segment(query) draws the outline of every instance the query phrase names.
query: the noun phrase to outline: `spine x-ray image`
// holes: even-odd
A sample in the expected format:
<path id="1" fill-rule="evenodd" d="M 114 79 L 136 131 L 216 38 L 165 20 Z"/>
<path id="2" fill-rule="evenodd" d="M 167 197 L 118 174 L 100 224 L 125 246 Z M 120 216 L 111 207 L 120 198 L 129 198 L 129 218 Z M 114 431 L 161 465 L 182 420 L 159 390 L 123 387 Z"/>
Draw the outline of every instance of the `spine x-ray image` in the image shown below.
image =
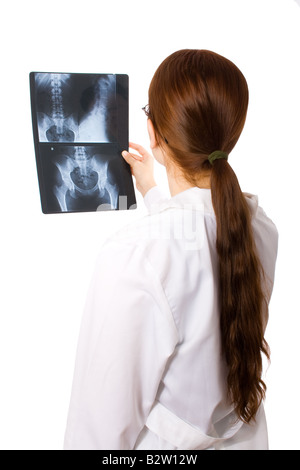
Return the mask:
<path id="1" fill-rule="evenodd" d="M 37 103 L 36 107 L 39 138 L 39 142 L 111 142 L 116 138 L 115 121 L 110 119 L 111 114 L 115 113 L 116 99 L 116 75 L 110 75 L 79 75 L 51 73 L 36 73 L 35 78 L 35 86 Z"/>
<path id="2" fill-rule="evenodd" d="M 44 213 L 127 209 L 134 208 L 136 203 L 130 170 L 121 156 L 121 150 L 128 148 L 128 76 L 108 74 L 76 74 L 31 72 L 30 77 L 33 129 L 42 206 Z M 118 204 L 122 195 L 122 207 Z M 124 197 L 128 199 L 124 207 Z"/>

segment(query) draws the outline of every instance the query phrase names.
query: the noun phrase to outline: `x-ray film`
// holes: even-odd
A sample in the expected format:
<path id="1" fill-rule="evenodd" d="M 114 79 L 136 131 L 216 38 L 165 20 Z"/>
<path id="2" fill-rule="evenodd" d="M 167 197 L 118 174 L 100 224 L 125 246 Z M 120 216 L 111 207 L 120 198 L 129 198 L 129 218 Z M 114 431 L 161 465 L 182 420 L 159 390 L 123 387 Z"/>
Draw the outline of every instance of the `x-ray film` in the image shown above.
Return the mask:
<path id="1" fill-rule="evenodd" d="M 132 209 L 136 207 L 136 201 L 130 168 L 121 156 L 121 152 L 128 147 L 128 76 L 119 74 L 54 73 L 32 72 L 30 76 L 31 105 L 34 141 L 42 210 L 46 214 L 54 213 L 85 212 L 107 210 Z"/>

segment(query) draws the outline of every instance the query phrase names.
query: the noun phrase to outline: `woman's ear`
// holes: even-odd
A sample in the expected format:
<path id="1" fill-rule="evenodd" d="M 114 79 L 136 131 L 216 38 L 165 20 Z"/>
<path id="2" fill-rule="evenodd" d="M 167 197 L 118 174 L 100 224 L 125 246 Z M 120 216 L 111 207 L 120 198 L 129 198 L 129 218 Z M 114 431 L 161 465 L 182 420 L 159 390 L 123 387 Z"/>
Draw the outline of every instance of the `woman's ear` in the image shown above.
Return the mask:
<path id="1" fill-rule="evenodd" d="M 157 142 L 153 125 L 152 121 L 149 118 L 147 121 L 147 127 L 150 140 L 150 146 L 151 150 L 152 150 L 157 147 Z"/>

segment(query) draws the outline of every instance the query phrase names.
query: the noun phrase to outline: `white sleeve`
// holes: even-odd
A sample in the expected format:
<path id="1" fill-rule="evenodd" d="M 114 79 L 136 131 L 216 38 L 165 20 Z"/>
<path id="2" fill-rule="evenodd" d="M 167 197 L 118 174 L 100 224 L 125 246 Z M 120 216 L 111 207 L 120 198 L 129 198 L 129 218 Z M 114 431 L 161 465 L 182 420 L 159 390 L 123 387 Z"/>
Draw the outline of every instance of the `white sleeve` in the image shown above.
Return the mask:
<path id="1" fill-rule="evenodd" d="M 138 247 L 113 242 L 107 245 L 99 256 L 87 300 L 80 333 L 64 447 L 66 450 L 85 449 L 98 449 L 121 450 L 134 448 L 136 440 L 144 425 L 156 396 L 158 387 L 168 359 L 172 354 L 178 341 L 177 330 L 163 290 L 154 270 Z"/>

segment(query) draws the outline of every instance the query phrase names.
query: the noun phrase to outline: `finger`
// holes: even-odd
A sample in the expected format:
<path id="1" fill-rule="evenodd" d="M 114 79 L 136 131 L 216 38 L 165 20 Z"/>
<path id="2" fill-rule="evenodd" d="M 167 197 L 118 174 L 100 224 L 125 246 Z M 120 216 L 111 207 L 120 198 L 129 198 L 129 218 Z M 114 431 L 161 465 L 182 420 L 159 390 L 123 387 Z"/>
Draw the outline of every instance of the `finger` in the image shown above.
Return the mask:
<path id="1" fill-rule="evenodd" d="M 129 142 L 129 147 L 135 149 L 133 150 L 137 150 L 142 156 L 144 156 L 148 155 L 148 153 L 144 147 L 138 144 L 131 142 Z"/>
<path id="2" fill-rule="evenodd" d="M 123 158 L 125 159 L 127 163 L 132 164 L 137 161 L 142 161 L 143 159 L 144 158 L 140 156 L 132 153 L 127 152 L 129 151 L 124 150 L 122 153 Z"/>

